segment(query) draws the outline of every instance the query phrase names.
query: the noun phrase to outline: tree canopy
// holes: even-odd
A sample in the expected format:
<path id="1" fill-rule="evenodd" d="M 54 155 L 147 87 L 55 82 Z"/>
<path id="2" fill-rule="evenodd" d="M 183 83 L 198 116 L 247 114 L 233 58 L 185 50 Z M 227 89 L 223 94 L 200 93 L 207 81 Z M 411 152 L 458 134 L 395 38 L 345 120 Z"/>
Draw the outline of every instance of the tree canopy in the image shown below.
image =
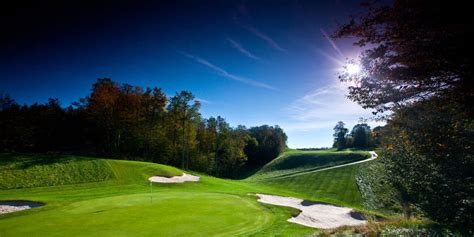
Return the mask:
<path id="1" fill-rule="evenodd" d="M 362 48 L 363 52 L 360 58 L 351 60 L 347 63 L 360 63 L 362 68 L 360 73 L 350 74 L 344 71 L 340 75 L 340 80 L 353 82 L 349 89 L 349 98 L 366 108 L 374 109 L 374 114 L 390 111 L 385 129 L 378 131 L 377 142 L 381 142 L 383 149 L 381 159 L 385 177 L 398 192 L 405 211 L 420 210 L 422 214 L 433 220 L 472 229 L 474 208 L 473 159 L 474 121 L 472 101 L 474 97 L 471 54 L 473 33 L 471 8 L 468 2 L 447 3 L 439 0 L 397 0 L 392 2 L 372 1 L 362 4 L 364 10 L 339 27 L 333 36 L 337 38 L 354 37 L 356 45 Z"/>
<path id="2" fill-rule="evenodd" d="M 391 5 L 386 5 L 381 1 L 371 1 L 363 4 L 364 11 L 353 17 L 346 24 L 342 24 L 332 36 L 338 38 L 351 37 L 356 38 L 355 45 L 365 48 L 359 61 L 362 67 L 362 73 L 354 75 L 344 72 L 339 76 L 342 81 L 352 81 L 356 86 L 349 87 L 349 98 L 359 103 L 365 108 L 371 108 L 378 112 L 382 112 L 415 101 L 424 100 L 436 95 L 455 95 L 448 98 L 465 103 L 473 98 L 472 62 L 470 53 L 473 49 L 472 40 L 473 31 L 470 6 L 468 2 L 459 2 L 451 5 L 439 0 L 434 1 L 422 0 L 397 0 Z"/>

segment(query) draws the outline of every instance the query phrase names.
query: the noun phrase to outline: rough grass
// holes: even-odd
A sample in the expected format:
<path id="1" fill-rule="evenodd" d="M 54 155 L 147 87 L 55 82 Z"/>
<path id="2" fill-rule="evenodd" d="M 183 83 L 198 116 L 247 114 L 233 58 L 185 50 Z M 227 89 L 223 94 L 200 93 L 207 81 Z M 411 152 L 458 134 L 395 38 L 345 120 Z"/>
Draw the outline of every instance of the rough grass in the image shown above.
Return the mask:
<path id="1" fill-rule="evenodd" d="M 310 151 L 288 150 L 279 157 L 267 164 L 247 180 L 251 180 L 270 179 L 278 177 L 312 171 L 328 167 L 357 161 L 370 158 L 370 153 L 363 151 L 342 151 L 330 150 Z"/>
<path id="2" fill-rule="evenodd" d="M 362 226 L 353 226 L 351 227 L 347 226 L 323 231 L 310 235 L 315 237 L 344 236 L 361 236 L 365 237 L 378 236 L 402 236 L 407 237 L 430 236 L 471 236 L 474 234 L 472 230 L 458 229 L 432 222 L 427 220 L 411 219 L 408 220 L 404 219 L 397 219 L 399 220 L 394 220 L 382 222 L 370 222 L 366 225 Z"/>
<path id="3" fill-rule="evenodd" d="M 77 157 L 53 156 L 37 156 L 23 155 L 19 156 L 7 155 L 0 155 L 0 189 L 23 188 L 31 187 L 52 186 L 71 184 L 105 181 L 114 177 L 113 172 L 105 160 L 90 159 Z"/>
<path id="4" fill-rule="evenodd" d="M 180 175 L 182 172 L 174 168 L 150 163 L 100 159 L 87 157 L 67 156 L 27 155 L 2 154 L 0 157 L 0 189 L 30 188 L 35 187 L 55 186 L 99 182 L 110 180 L 116 180 L 120 182 L 131 182 L 141 179 L 145 176 L 157 175 L 166 176 Z"/>

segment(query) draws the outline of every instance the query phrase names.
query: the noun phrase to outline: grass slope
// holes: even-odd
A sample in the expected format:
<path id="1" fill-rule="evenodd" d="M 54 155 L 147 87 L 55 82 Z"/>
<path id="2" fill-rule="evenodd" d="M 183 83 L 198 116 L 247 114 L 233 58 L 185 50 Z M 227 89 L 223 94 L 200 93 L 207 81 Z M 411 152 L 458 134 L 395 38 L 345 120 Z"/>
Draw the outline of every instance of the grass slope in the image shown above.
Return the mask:
<path id="1" fill-rule="evenodd" d="M 359 165 L 354 165 L 318 172 L 311 172 L 289 177 L 284 177 L 254 181 L 258 185 L 277 188 L 277 189 L 286 190 L 295 193 L 295 195 L 308 200 L 327 202 L 352 207 L 359 209 L 362 209 L 362 199 L 356 183 L 355 176 L 357 172 Z"/>
<path id="2" fill-rule="evenodd" d="M 331 149 L 332 150 L 309 151 L 293 150 L 289 150 L 282 154 L 281 156 L 267 164 L 261 169 L 246 180 L 255 180 L 272 179 L 278 177 L 283 177 L 289 175 L 294 175 L 300 173 L 308 172 L 328 167 L 357 161 L 366 159 L 370 157 L 370 153 L 363 151 L 339 151 Z"/>
<path id="3" fill-rule="evenodd" d="M 153 174 L 167 176 L 179 175 L 183 172 L 171 167 L 142 162 L 142 163 L 126 161 L 100 159 L 84 157 L 66 156 L 26 155 L 1 154 L 0 157 L 0 189 L 24 188 L 65 185 L 74 184 L 98 182 L 109 180 L 126 181 L 131 181 L 142 178 L 147 175 Z"/>
<path id="4" fill-rule="evenodd" d="M 327 170 L 319 171 L 320 169 L 328 167 L 357 161 L 369 158 L 370 154 L 366 151 L 353 151 L 347 150 L 343 151 L 331 150 L 311 151 L 291 150 L 287 151 L 278 158 L 266 165 L 260 170 L 252 176 L 246 179 L 247 182 L 253 183 L 258 185 L 285 191 L 292 193 L 293 196 L 315 201 L 327 202 L 362 209 L 362 199 L 355 178 L 359 166 L 364 164 L 359 164 Z"/>

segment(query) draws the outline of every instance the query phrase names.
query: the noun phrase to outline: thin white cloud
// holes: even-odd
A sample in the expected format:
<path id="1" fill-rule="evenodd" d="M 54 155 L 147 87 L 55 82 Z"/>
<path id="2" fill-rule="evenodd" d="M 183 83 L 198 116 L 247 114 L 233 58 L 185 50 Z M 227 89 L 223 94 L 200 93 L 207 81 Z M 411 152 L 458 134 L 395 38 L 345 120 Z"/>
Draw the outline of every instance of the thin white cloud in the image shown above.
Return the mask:
<path id="1" fill-rule="evenodd" d="M 230 43 L 232 47 L 236 49 L 244 55 L 250 58 L 260 62 L 262 61 L 262 59 L 256 56 L 243 47 L 241 44 L 230 38 L 226 38 L 226 40 Z"/>
<path id="2" fill-rule="evenodd" d="M 286 109 L 288 111 L 291 118 L 298 121 L 307 121 L 316 119 L 321 120 L 337 118 L 354 117 L 370 114 L 370 111 L 364 109 L 356 103 L 351 101 L 345 97 L 346 91 L 343 87 L 336 85 L 330 85 L 312 91 L 292 102 Z"/>
<path id="3" fill-rule="evenodd" d="M 287 50 L 283 48 L 273 40 L 273 39 L 266 35 L 256 29 L 252 27 L 243 26 L 243 28 L 247 30 L 255 35 L 265 41 L 272 47 L 277 50 L 287 54 L 288 52 Z"/>
<path id="4" fill-rule="evenodd" d="M 282 127 L 286 130 L 294 132 L 305 132 L 313 130 L 334 127 L 337 121 L 343 121 L 350 124 L 355 124 L 361 118 L 372 118 L 373 116 L 370 110 L 363 109 L 360 105 L 350 100 L 346 97 L 347 91 L 347 85 L 340 83 L 336 83 L 331 85 L 326 86 L 313 90 L 290 103 L 284 110 L 289 117 L 290 121 Z M 369 124 L 374 125 L 381 125 L 385 122 L 380 122 L 370 121 Z"/>
<path id="5" fill-rule="evenodd" d="M 315 121 L 317 122 L 300 122 L 283 124 L 279 125 L 284 129 L 285 132 L 305 132 L 313 130 L 326 128 L 330 128 L 334 127 L 335 123 L 332 121 L 325 121 L 321 122 Z"/>
<path id="6" fill-rule="evenodd" d="M 272 90 L 276 90 L 276 88 L 265 83 L 254 80 L 240 76 L 233 74 L 228 72 L 224 69 L 211 63 L 205 59 L 202 58 L 185 52 L 179 52 L 186 57 L 191 59 L 207 67 L 219 75 L 228 79 L 244 83 L 253 86 Z"/>
<path id="7" fill-rule="evenodd" d="M 324 37 L 326 38 L 333 48 L 339 55 L 339 56 L 343 58 L 343 59 L 346 58 L 335 42 L 331 39 L 326 31 L 323 30 L 325 29 L 320 28 L 320 30 Z"/>
<path id="8" fill-rule="evenodd" d="M 196 98 L 194 99 L 202 103 L 203 104 L 212 104 L 212 102 L 208 100 L 200 98 Z"/>

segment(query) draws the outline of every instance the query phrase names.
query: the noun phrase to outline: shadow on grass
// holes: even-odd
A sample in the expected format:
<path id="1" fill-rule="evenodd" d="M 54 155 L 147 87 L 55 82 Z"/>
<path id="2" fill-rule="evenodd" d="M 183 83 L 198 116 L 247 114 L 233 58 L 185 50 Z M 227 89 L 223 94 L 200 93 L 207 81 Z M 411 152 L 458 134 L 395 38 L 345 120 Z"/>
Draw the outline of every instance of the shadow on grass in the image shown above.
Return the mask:
<path id="1" fill-rule="evenodd" d="M 1 201 L 0 199 L 0 205 L 14 206 L 17 207 L 23 206 L 27 206 L 31 208 L 34 208 L 39 207 L 45 205 L 45 203 L 32 201 L 22 200 L 7 200 Z"/>

